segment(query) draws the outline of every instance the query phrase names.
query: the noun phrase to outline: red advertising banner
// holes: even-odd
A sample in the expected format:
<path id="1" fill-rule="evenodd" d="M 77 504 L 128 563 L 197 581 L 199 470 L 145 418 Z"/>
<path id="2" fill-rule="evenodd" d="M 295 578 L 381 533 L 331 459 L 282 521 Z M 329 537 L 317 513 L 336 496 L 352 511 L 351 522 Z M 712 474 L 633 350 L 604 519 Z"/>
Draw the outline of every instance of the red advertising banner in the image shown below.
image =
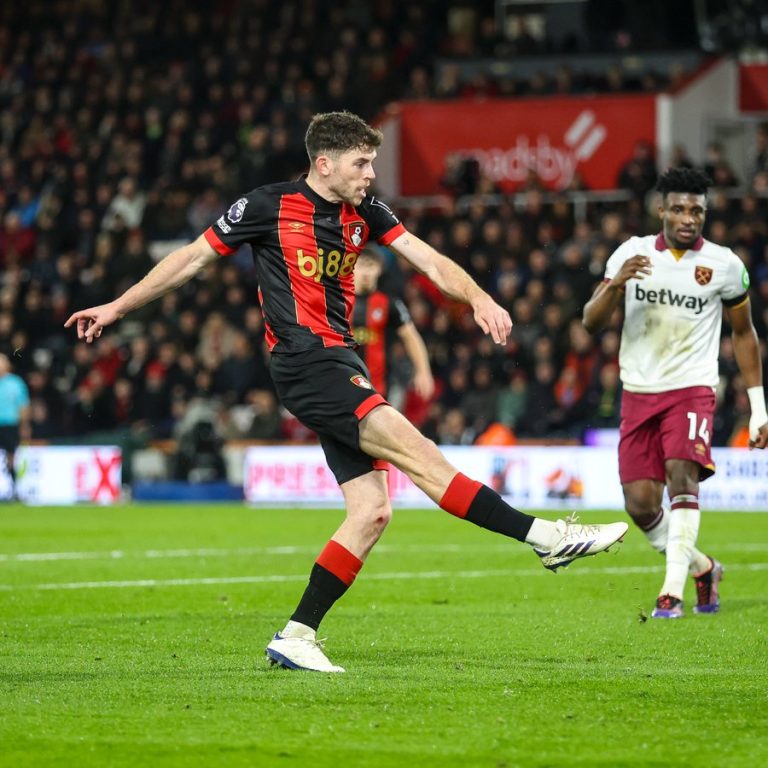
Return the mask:
<path id="1" fill-rule="evenodd" d="M 455 154 L 478 159 L 484 172 L 508 192 L 515 191 L 534 171 L 548 189 L 564 189 L 570 185 L 577 171 L 589 189 L 614 189 L 619 170 L 632 154 L 634 146 L 640 139 L 656 144 L 656 100 L 651 94 L 626 96 L 568 97 L 504 100 L 402 103 L 400 117 L 400 185 L 402 195 L 433 194 L 441 190 L 440 180 L 446 173 L 446 159 Z"/>
<path id="2" fill-rule="evenodd" d="M 768 112 L 768 65 L 742 65 L 739 69 L 739 106 L 742 111 L 753 112 Z"/>

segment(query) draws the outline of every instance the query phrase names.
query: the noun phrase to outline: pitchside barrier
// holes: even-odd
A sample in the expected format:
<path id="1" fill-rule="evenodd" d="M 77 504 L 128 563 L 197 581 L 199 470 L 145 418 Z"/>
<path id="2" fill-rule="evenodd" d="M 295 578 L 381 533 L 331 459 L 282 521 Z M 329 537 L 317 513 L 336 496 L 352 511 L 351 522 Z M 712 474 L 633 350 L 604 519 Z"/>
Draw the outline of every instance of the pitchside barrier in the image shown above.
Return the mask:
<path id="1" fill-rule="evenodd" d="M 81 502 L 109 504 L 119 501 L 121 497 L 122 469 L 122 453 L 118 446 L 23 446 L 16 452 L 17 492 L 19 500 L 32 504 L 71 504 Z M 8 499 L 11 495 L 11 481 L 5 470 L 5 454 L 0 450 L 0 499 Z"/>
<path id="2" fill-rule="evenodd" d="M 464 473 L 489 485 L 515 506 L 539 509 L 623 509 L 623 499 L 619 481 L 617 451 L 612 447 L 557 446 L 535 447 L 467 447 L 442 447 L 447 458 Z M 246 501 L 257 504 L 341 505 L 342 496 L 318 446 L 260 446 L 247 449 L 244 470 L 244 494 Z M 700 485 L 701 506 L 707 509 L 768 511 L 768 451 L 724 448 L 714 448 L 713 453 L 717 469 L 716 474 Z M 430 507 L 435 505 L 401 472 L 390 466 L 388 481 L 392 502 L 399 507 Z"/>
<path id="3" fill-rule="evenodd" d="M 623 507 L 615 447 L 552 446 L 484 447 L 477 446 L 457 447 L 442 447 L 448 459 L 465 473 L 490 485 L 515 506 L 538 509 L 619 509 Z M 81 447 L 59 446 L 25 446 L 17 452 L 18 494 L 21 500 L 33 504 L 114 503 L 121 499 L 122 459 L 120 448 L 106 445 Z M 342 505 L 342 496 L 319 446 L 281 446 L 267 445 L 237 450 L 244 453 L 242 485 L 246 502 L 262 505 Z M 768 452 L 715 447 L 713 454 L 717 467 L 716 475 L 700 485 L 703 509 L 768 511 Z M 387 478 L 394 505 L 402 507 L 432 507 L 432 502 L 401 472 L 391 467 Z M 10 496 L 10 479 L 0 470 L 0 500 Z"/>

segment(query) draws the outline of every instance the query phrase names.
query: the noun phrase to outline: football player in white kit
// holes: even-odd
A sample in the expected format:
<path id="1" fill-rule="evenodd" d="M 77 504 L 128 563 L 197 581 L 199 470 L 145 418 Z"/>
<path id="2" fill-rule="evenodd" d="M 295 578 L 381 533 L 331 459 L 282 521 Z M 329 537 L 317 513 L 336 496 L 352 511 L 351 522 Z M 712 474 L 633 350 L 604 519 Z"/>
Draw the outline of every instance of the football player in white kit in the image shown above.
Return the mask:
<path id="1" fill-rule="evenodd" d="M 584 308 L 583 323 L 593 334 L 606 326 L 618 305 L 625 307 L 619 358 L 623 385 L 620 432 L 619 468 L 627 512 L 657 551 L 666 555 L 666 575 L 652 614 L 654 618 L 682 618 L 684 585 L 689 572 L 695 581 L 697 597 L 695 613 L 715 613 L 720 607 L 718 587 L 723 574 L 722 564 L 695 548 L 700 522 L 699 483 L 714 473 L 710 439 L 714 412 L 723 306 L 731 327 L 736 359 L 747 388 L 751 408 L 749 448 L 765 448 L 768 441 L 768 423 L 757 334 L 751 319 L 748 270 L 732 250 L 703 239 L 709 179 L 702 171 L 678 167 L 662 174 L 656 186 L 661 195 L 659 213 L 663 226 L 660 234 L 631 238 L 615 250 L 607 262 L 604 279 Z M 669 510 L 661 505 L 665 484 L 671 501 Z"/>

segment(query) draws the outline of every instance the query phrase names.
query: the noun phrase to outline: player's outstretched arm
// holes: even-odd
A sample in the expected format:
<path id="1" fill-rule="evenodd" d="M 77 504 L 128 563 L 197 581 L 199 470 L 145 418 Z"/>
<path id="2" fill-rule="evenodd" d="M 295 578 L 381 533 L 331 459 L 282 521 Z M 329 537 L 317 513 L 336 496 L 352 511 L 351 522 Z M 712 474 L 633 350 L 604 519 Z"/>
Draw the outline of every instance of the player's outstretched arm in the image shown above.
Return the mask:
<path id="1" fill-rule="evenodd" d="M 766 407 L 762 378 L 762 369 L 757 334 L 752 321 L 750 303 L 748 299 L 743 303 L 734 307 L 726 307 L 726 311 L 732 330 L 735 357 L 740 371 L 744 379 L 750 403 L 751 413 L 749 424 L 749 448 L 765 448 L 768 444 L 768 414 Z"/>
<path id="2" fill-rule="evenodd" d="M 505 344 L 512 327 L 512 322 L 508 312 L 501 307 L 484 291 L 475 282 L 460 266 L 411 233 L 406 232 L 398 237 L 390 244 L 391 248 L 429 278 L 445 295 L 468 304 L 473 308 L 475 320 L 485 334 L 489 334 L 497 344 Z"/>
<path id="3" fill-rule="evenodd" d="M 173 251 L 156 265 L 145 277 L 112 302 L 78 311 L 72 314 L 65 323 L 65 328 L 76 324 L 78 338 L 90 343 L 100 336 L 103 328 L 114 323 L 130 312 L 150 302 L 187 282 L 201 269 L 216 259 L 219 255 L 201 234 L 194 242 Z"/>
<path id="4" fill-rule="evenodd" d="M 637 255 L 626 260 L 615 277 L 608 282 L 604 282 L 597 287 L 592 297 L 585 306 L 583 312 L 583 324 L 590 333 L 595 333 L 603 329 L 608 323 L 614 311 L 623 299 L 625 287 L 629 279 L 643 279 L 647 275 L 651 273 L 650 260 L 644 256 Z"/>

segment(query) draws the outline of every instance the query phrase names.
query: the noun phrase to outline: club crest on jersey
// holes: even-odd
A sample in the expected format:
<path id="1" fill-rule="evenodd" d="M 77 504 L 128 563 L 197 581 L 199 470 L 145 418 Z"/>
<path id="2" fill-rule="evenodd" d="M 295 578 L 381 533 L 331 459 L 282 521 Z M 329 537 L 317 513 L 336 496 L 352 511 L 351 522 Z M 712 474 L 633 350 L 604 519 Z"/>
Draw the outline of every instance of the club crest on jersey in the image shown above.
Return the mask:
<path id="1" fill-rule="evenodd" d="M 362 388 L 369 389 L 373 389 L 371 384 L 366 378 L 358 374 L 350 377 L 350 381 L 357 386 Z"/>
<path id="2" fill-rule="evenodd" d="M 346 239 L 356 248 L 360 248 L 363 244 L 366 238 L 366 225 L 362 220 L 345 224 L 346 233 Z"/>
<path id="3" fill-rule="evenodd" d="M 229 209 L 227 213 L 227 217 L 231 223 L 237 223 L 242 219 L 247 203 L 247 198 L 244 197 L 237 200 Z"/>
<path id="4" fill-rule="evenodd" d="M 700 285 L 706 285 L 712 280 L 713 270 L 709 268 L 701 266 L 695 266 L 695 278 L 696 282 Z"/>

